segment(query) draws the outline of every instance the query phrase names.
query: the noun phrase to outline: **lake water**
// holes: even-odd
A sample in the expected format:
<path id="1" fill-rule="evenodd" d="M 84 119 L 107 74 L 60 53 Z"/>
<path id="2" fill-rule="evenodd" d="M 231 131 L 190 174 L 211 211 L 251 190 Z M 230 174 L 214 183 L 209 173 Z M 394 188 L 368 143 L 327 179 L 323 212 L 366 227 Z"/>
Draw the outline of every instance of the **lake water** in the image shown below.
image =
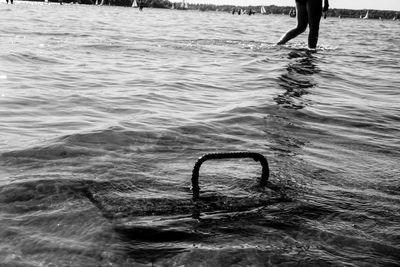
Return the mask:
<path id="1" fill-rule="evenodd" d="M 400 22 L 394 21 L 360 20 L 331 18 L 322 21 L 318 53 L 305 51 L 307 33 L 281 48 L 273 44 L 296 22 L 288 16 L 269 15 L 239 16 L 226 13 L 147 9 L 142 12 L 131 8 L 102 6 L 29 4 L 17 1 L 13 6 L 0 3 L 0 266 L 253 266 L 279 265 L 324 266 L 394 266 L 400 263 L 400 105 Z M 217 160 L 204 162 L 200 172 L 200 201 L 192 203 L 191 181 L 192 169 L 198 158 L 206 153 L 247 151 L 260 153 L 267 158 L 270 166 L 269 184 L 265 189 L 257 185 L 262 171 L 259 164 L 250 159 Z"/>

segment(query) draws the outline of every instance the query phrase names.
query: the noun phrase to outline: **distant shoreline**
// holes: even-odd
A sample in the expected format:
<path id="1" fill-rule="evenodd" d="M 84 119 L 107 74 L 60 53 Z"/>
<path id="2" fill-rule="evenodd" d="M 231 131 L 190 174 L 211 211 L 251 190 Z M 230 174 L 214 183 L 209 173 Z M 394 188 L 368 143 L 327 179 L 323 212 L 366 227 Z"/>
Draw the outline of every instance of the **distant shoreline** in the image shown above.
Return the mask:
<path id="1" fill-rule="evenodd" d="M 329 17 L 352 18 L 363 18 L 368 10 L 368 18 L 371 19 L 400 20 L 400 11 L 386 10 L 360 9 L 361 10 L 349 9 L 339 9 L 333 8 L 328 11 L 327 16 Z M 202 4 L 188 4 L 187 10 L 210 11 L 227 12 L 231 13 L 234 10 L 252 10 L 256 14 L 260 14 L 261 6 L 244 6 L 224 5 Z M 172 9 L 176 7 L 175 9 L 182 9 L 180 6 L 181 2 L 171 2 L 167 0 L 142 0 L 145 8 L 157 8 Z M 289 15 L 290 11 L 294 10 L 294 6 L 280 6 L 270 5 L 264 7 L 266 11 L 266 15 L 271 14 Z M 104 0 L 104 5 L 121 6 L 132 6 L 133 0 Z M 74 3 L 90 5 L 96 4 L 96 0 L 63 0 L 62 3 Z M 29 0 L 25 0 L 22 2 L 43 2 L 45 1 Z M 59 3 L 59 0 L 48 0 L 52 3 Z M 102 0 L 97 0 L 98 5 Z M 21 2 L 17 0 L 13 2 Z"/>
<path id="2" fill-rule="evenodd" d="M 368 10 L 369 13 L 369 19 L 380 19 L 378 18 L 387 19 L 394 19 L 392 18 L 400 19 L 400 11 L 382 10 L 378 10 L 364 9 L 360 10 L 348 9 L 335 9 L 329 9 L 327 16 L 330 17 L 353 18 L 357 18 L 364 17 Z M 251 9 L 257 13 L 260 13 L 261 6 L 244 6 L 222 5 L 198 4 L 189 4 L 189 9 L 192 9 L 204 11 L 213 11 L 230 12 L 234 9 L 241 9 L 246 10 Z M 270 14 L 278 14 L 289 15 L 290 11 L 296 8 L 293 6 L 280 6 L 271 5 L 267 6 L 264 6 L 267 15 Z"/>

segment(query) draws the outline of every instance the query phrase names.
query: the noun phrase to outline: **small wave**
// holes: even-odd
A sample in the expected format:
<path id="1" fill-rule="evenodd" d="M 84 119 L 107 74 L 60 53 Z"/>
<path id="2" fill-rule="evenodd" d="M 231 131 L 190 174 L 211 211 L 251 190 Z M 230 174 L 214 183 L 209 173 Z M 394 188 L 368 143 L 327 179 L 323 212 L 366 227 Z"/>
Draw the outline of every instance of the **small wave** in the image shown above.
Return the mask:
<path id="1" fill-rule="evenodd" d="M 87 185 L 88 182 L 83 181 L 66 179 L 67 180 L 59 179 L 44 179 L 41 177 L 35 179 L 31 176 L 31 180 L 19 181 L 14 182 L 0 187 L 0 205 L 9 212 L 14 213 L 25 212 L 39 210 L 44 210 L 57 203 L 62 206 L 69 199 L 75 198 L 76 199 L 85 199 L 84 189 Z"/>
<path id="2" fill-rule="evenodd" d="M 26 53 L 12 53 L 4 55 L 1 56 L 2 59 L 7 61 L 14 62 L 26 63 L 41 64 L 62 64 L 62 61 L 58 60 L 58 59 L 32 53 L 28 52 Z"/>
<path id="3" fill-rule="evenodd" d="M 230 48 L 243 50 L 250 50 L 256 52 L 261 52 L 266 50 L 270 50 L 276 47 L 275 44 L 268 43 L 264 42 L 254 41 L 234 40 L 226 39 L 196 39 L 194 40 L 186 41 L 181 41 L 174 44 L 176 46 L 178 43 L 183 48 L 187 50 L 193 50 L 193 48 L 201 50 L 203 52 L 216 52 L 217 48 L 219 52 L 227 52 L 224 50 L 220 50 L 223 49 Z"/>
<path id="4" fill-rule="evenodd" d="M 103 51 L 116 51 L 114 50 L 121 51 L 127 49 L 128 47 L 124 45 L 119 44 L 115 44 L 111 42 L 110 43 L 98 44 L 89 44 L 81 45 L 80 47 L 84 49 L 91 49 Z"/>
<path id="5" fill-rule="evenodd" d="M 52 144 L 52 145 L 41 147 L 35 147 L 27 149 L 14 151 L 4 152 L 6 153 L 0 154 L 2 158 L 10 160 L 11 158 L 22 159 L 26 159 L 53 160 L 65 158 L 77 157 L 90 155 L 94 155 L 97 153 L 93 149 L 89 149 L 80 147 L 75 147 L 67 146 L 64 144 Z"/>
<path id="6" fill-rule="evenodd" d="M 279 77 L 278 84 L 286 90 L 284 93 L 274 97 L 276 103 L 286 108 L 295 109 L 300 109 L 304 108 L 312 103 L 310 100 L 304 98 L 303 96 L 310 93 L 309 89 L 318 85 L 311 76 L 320 72 L 320 70 L 315 63 L 316 60 L 311 51 L 295 51 L 288 53 L 288 58 L 294 60 L 287 65 L 286 72 Z"/>
<path id="7" fill-rule="evenodd" d="M 165 152 L 182 151 L 183 147 L 192 150 L 204 143 L 207 138 L 200 134 L 208 135 L 208 125 L 200 126 L 195 126 L 189 126 L 173 127 L 164 131 L 144 130 L 130 130 L 120 127 L 113 127 L 103 130 L 95 131 L 84 133 L 77 133 L 61 137 L 54 140 L 49 140 L 45 145 L 32 147 L 20 150 L 7 151 L 0 154 L 0 158 L 7 163 L 14 162 L 42 160 L 53 160 L 84 157 L 94 157 L 102 155 L 112 155 L 116 151 L 124 153 L 143 152 L 153 153 L 158 152 Z M 119 154 L 120 158 L 125 156 Z M 194 136 L 193 132 L 197 133 Z"/>
<path id="8" fill-rule="evenodd" d="M 207 126 L 200 126 L 196 125 L 195 127 L 188 126 L 174 127 L 162 131 L 158 130 L 128 130 L 122 127 L 113 127 L 103 130 L 95 131 L 87 133 L 69 135 L 61 138 L 58 141 L 63 143 L 68 147 L 81 147 L 107 150 L 109 151 L 116 150 L 150 152 L 156 152 L 180 150 L 184 147 L 196 147 L 192 144 L 200 144 L 204 142 L 201 136 L 196 136 L 190 133 L 196 132 L 197 134 L 206 133 Z"/>
<path id="9" fill-rule="evenodd" d="M 336 46 L 322 44 L 318 45 L 316 50 L 314 49 L 309 49 L 307 44 L 306 43 L 298 42 L 294 42 L 292 43 L 291 43 L 279 46 L 280 47 L 287 50 L 293 50 L 300 55 L 303 55 L 309 53 L 314 53 L 320 51 L 336 51 L 340 49 L 340 47 Z"/>
<path id="10" fill-rule="evenodd" d="M 27 36 L 32 37 L 32 38 L 36 36 L 45 37 L 70 37 L 77 38 L 81 37 L 84 38 L 89 37 L 92 35 L 82 32 L 83 33 L 63 32 L 58 32 L 54 31 L 48 32 L 42 31 L 44 32 L 34 31 L 23 31 L 18 28 L 15 29 L 5 29 L 4 28 L 3 33 L 10 34 L 17 36 Z M 36 18 L 31 18 L 31 22 L 34 23 L 48 23 L 48 21 Z"/>
<path id="11" fill-rule="evenodd" d="M 143 147 L 147 145 L 153 145 L 157 143 L 161 140 L 167 141 L 168 136 L 164 135 L 161 133 L 150 131 L 130 131 L 125 129 L 121 127 L 113 127 L 108 129 L 87 133 L 79 134 L 75 134 L 63 137 L 59 140 L 70 146 L 76 146 L 91 147 L 100 145 L 102 148 L 111 150 L 123 148 L 131 146 L 135 147 Z M 171 141 L 175 141 L 175 138 L 171 137 Z"/>

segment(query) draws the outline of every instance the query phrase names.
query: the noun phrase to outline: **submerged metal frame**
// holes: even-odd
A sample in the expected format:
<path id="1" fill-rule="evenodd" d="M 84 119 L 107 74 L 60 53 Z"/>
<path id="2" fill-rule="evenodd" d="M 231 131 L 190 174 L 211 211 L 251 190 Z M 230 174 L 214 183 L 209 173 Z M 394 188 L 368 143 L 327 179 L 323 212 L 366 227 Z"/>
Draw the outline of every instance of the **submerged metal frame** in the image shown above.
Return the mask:
<path id="1" fill-rule="evenodd" d="M 193 169 L 192 176 L 192 182 L 193 200 L 198 200 L 200 191 L 199 182 L 199 171 L 202 163 L 208 160 L 215 159 L 220 159 L 241 158 L 252 158 L 255 162 L 259 161 L 262 166 L 262 172 L 259 186 L 266 186 L 268 181 L 269 175 L 269 168 L 267 160 L 264 156 L 259 153 L 251 152 L 229 152 L 227 153 L 213 153 L 204 155 L 198 159 Z"/>

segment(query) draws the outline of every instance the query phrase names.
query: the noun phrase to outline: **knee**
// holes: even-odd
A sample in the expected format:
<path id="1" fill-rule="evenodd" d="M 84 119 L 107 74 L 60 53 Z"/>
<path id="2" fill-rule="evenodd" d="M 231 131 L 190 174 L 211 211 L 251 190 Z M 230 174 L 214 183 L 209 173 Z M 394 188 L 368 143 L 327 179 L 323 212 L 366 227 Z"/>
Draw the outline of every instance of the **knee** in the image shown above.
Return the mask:
<path id="1" fill-rule="evenodd" d="M 303 33 L 307 28 L 307 24 L 300 24 L 298 25 L 297 25 L 296 29 L 299 33 Z"/>

